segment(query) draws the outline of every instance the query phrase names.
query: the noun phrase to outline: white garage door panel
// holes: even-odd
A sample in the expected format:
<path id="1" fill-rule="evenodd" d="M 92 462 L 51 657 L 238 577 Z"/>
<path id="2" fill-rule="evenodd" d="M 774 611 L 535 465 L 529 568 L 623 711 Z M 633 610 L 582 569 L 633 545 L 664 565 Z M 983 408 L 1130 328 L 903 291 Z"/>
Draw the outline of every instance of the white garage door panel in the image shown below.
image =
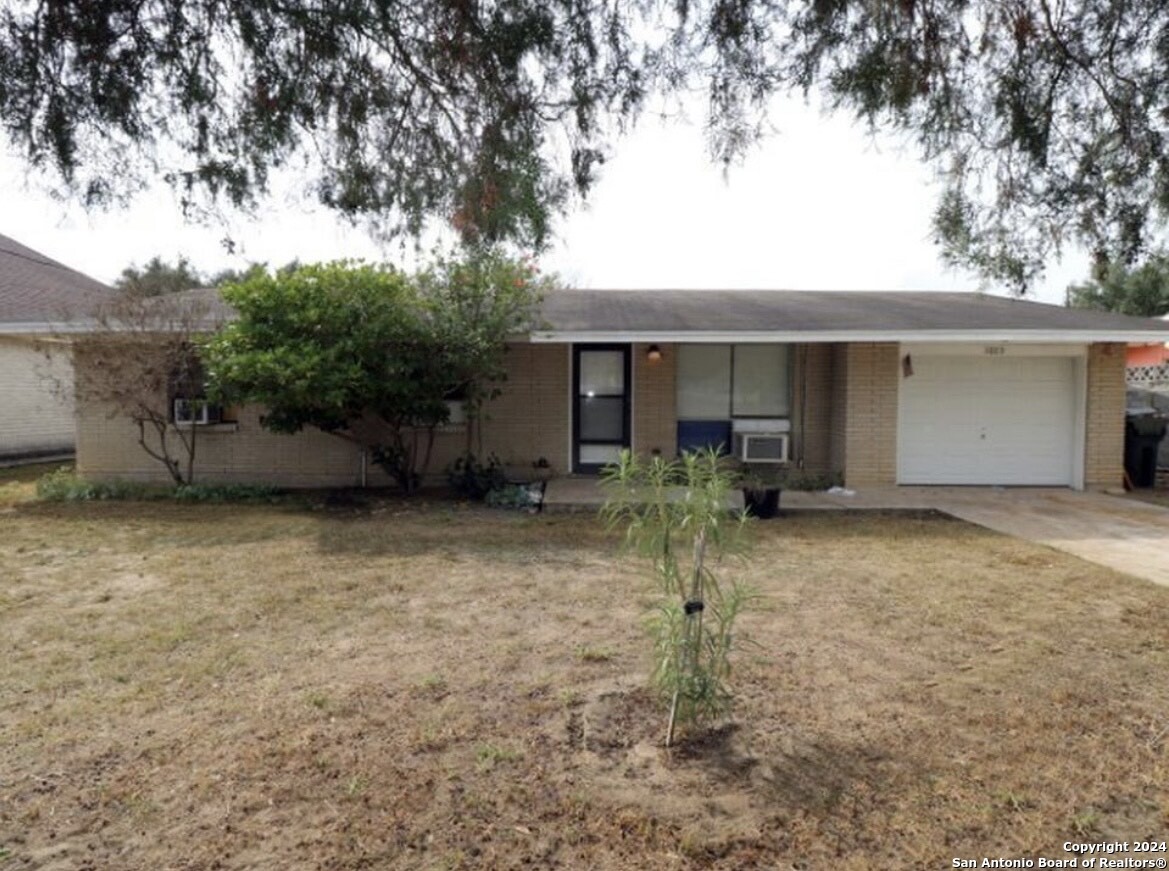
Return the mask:
<path id="1" fill-rule="evenodd" d="M 1072 485 L 1074 473 L 1075 416 L 1074 359 L 1065 357 L 913 357 L 914 375 L 901 379 L 899 400 L 898 481 L 904 484 L 963 484 Z"/>

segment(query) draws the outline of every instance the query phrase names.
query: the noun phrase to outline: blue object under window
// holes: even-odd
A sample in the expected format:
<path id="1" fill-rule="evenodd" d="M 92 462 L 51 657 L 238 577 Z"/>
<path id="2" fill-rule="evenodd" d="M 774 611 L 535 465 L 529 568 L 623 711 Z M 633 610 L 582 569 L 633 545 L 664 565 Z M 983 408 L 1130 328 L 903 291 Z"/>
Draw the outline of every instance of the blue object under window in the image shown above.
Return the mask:
<path id="1" fill-rule="evenodd" d="M 710 448 L 720 448 L 722 452 L 729 453 L 731 449 L 731 422 L 727 420 L 679 420 L 677 424 L 677 441 L 679 453 Z"/>

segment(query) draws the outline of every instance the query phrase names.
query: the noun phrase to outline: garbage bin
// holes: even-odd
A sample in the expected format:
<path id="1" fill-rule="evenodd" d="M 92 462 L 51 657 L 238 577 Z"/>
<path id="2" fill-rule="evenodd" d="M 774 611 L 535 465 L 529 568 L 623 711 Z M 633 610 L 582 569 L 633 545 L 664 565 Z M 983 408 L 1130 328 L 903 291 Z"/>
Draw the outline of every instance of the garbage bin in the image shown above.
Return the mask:
<path id="1" fill-rule="evenodd" d="M 1126 473 L 1133 487 L 1148 489 L 1156 485 L 1157 457 L 1159 445 L 1166 432 L 1166 420 L 1157 414 L 1147 414 L 1133 415 L 1126 416 L 1124 461 Z"/>

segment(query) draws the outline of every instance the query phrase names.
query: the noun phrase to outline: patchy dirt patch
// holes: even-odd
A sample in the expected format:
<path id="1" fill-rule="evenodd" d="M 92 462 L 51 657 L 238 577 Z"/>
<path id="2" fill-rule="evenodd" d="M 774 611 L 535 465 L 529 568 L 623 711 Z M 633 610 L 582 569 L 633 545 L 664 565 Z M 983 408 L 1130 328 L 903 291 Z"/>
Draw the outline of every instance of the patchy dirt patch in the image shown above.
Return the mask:
<path id="1" fill-rule="evenodd" d="M 641 624 L 651 599 L 642 566 L 614 557 L 615 539 L 588 518 L 493 513 L 442 502 L 409 505 L 391 500 L 352 509 L 282 507 L 18 504 L 0 520 L 0 631 L 8 644 L 0 668 L 0 868 L 11 869 L 479 868 L 938 868 L 958 857 L 1062 856 L 1064 840 L 1138 840 L 1162 835 L 1169 824 L 1169 591 L 1043 549 L 944 519 L 810 515 L 762 525 L 749 561 L 731 566 L 765 596 L 742 623 L 751 640 L 738 657 L 736 717 L 667 751 L 661 747 L 665 716 L 643 684 L 649 649 Z"/>

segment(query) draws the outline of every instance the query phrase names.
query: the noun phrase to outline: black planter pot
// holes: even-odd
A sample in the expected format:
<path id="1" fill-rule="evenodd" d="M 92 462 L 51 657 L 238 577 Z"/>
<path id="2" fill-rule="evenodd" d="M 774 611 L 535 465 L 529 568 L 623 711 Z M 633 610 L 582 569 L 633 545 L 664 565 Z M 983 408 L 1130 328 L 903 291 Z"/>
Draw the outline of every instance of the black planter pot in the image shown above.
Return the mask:
<path id="1" fill-rule="evenodd" d="M 744 508 L 753 516 L 762 519 L 770 519 L 778 516 L 781 488 L 743 488 Z"/>

